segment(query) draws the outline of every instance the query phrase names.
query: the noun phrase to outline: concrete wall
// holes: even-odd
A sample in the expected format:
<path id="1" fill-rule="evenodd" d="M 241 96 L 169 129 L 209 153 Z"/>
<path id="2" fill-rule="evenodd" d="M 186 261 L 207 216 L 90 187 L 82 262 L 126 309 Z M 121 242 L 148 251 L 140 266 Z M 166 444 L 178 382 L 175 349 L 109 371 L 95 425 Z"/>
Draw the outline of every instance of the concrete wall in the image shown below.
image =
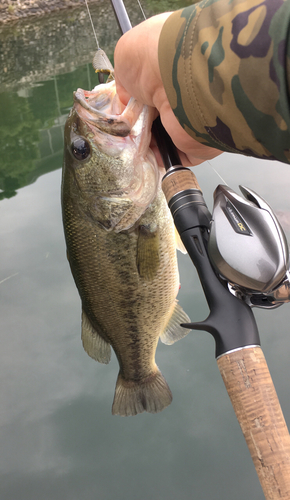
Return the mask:
<path id="1" fill-rule="evenodd" d="M 45 16 L 23 19 L 13 23 L 0 24 L 0 92 L 5 90 L 22 88 L 38 81 L 44 81 L 56 75 L 70 72 L 82 64 L 90 63 L 97 48 L 86 7 L 78 7 L 78 8 L 59 11 Z M 113 53 L 117 39 L 121 36 L 109 0 L 99 0 L 90 4 L 91 14 L 100 45 L 110 57 Z M 131 0 L 126 2 L 126 6 L 133 25 L 138 23 L 142 18 L 136 2 Z"/>

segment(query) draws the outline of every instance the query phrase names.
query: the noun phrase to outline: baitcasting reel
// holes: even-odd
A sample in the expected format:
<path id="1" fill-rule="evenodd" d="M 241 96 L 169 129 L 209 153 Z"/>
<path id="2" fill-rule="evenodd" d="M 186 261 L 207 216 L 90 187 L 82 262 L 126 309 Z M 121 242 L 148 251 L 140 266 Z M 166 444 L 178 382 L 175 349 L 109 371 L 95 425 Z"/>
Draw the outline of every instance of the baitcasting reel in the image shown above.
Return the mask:
<path id="1" fill-rule="evenodd" d="M 208 244 L 208 252 L 209 258 L 216 272 L 222 279 L 227 281 L 230 292 L 247 303 L 250 307 L 274 308 L 290 300 L 290 286 L 289 253 L 288 244 L 283 230 L 271 208 L 262 198 L 253 191 L 245 187 L 240 186 L 243 197 L 234 192 L 231 188 L 220 184 L 216 189 L 214 195 L 214 204 Z"/>

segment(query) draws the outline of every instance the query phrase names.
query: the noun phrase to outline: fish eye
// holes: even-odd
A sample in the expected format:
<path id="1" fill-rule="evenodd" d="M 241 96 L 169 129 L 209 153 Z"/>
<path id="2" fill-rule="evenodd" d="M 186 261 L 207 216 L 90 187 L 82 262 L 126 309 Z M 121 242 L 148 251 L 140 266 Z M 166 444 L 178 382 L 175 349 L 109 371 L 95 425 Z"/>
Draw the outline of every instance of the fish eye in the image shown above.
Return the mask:
<path id="1" fill-rule="evenodd" d="M 89 143 L 82 137 L 78 137 L 73 140 L 73 141 L 71 145 L 71 150 L 73 155 L 77 160 L 82 161 L 90 157 L 91 152 Z"/>

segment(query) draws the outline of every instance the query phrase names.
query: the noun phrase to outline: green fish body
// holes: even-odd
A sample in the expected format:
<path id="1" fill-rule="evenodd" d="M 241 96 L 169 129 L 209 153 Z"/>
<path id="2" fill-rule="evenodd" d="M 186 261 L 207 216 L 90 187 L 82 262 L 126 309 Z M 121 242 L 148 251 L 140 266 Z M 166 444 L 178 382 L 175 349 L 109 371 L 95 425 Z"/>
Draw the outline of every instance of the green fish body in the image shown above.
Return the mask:
<path id="1" fill-rule="evenodd" d="M 62 190 L 62 211 L 68 258 L 73 276 L 82 301 L 82 340 L 85 351 L 94 359 L 103 363 L 109 363 L 112 346 L 116 354 L 120 367 L 112 410 L 112 414 L 135 415 L 144 411 L 155 413 L 169 405 L 172 399 L 171 392 L 155 361 L 155 354 L 159 337 L 164 343 L 171 344 L 188 333 L 179 323 L 191 321 L 176 301 L 179 285 L 179 278 L 177 262 L 175 230 L 170 212 L 160 186 L 160 173 L 149 147 L 152 119 L 151 110 L 131 99 L 125 109 L 117 99 L 114 81 L 109 84 L 100 85 L 90 92 L 79 89 L 75 94 L 75 103 L 65 126 L 65 145 Z"/>

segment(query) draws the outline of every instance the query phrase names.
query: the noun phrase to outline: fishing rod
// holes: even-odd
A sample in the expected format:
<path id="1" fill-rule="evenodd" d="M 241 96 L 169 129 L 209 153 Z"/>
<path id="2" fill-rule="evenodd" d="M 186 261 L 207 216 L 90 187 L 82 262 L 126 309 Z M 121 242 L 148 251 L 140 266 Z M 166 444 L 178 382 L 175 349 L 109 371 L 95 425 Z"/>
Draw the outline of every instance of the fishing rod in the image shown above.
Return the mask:
<path id="1" fill-rule="evenodd" d="M 197 270 L 210 311 L 208 318 L 201 322 L 181 325 L 187 328 L 209 331 L 215 339 L 217 363 L 253 460 L 266 500 L 290 499 L 290 437 L 269 370 L 260 345 L 259 333 L 252 310 L 253 306 L 269 308 L 275 307 L 290 299 L 289 263 L 288 246 L 282 229 L 268 204 L 254 192 L 241 186 L 242 197 L 226 186 L 219 185 L 215 191 L 213 214 L 209 212 L 196 177 L 190 169 L 182 166 L 178 153 L 171 139 L 162 125 L 160 119 L 156 119 L 152 129 L 167 172 L 162 181 L 162 188 L 178 231 L 189 255 Z M 131 29 L 131 23 L 122 0 L 110 0 L 122 33 Z M 244 267 L 233 261 L 233 257 L 244 251 L 246 255 Z M 262 272 L 257 264 L 263 256 L 266 260 Z"/>

